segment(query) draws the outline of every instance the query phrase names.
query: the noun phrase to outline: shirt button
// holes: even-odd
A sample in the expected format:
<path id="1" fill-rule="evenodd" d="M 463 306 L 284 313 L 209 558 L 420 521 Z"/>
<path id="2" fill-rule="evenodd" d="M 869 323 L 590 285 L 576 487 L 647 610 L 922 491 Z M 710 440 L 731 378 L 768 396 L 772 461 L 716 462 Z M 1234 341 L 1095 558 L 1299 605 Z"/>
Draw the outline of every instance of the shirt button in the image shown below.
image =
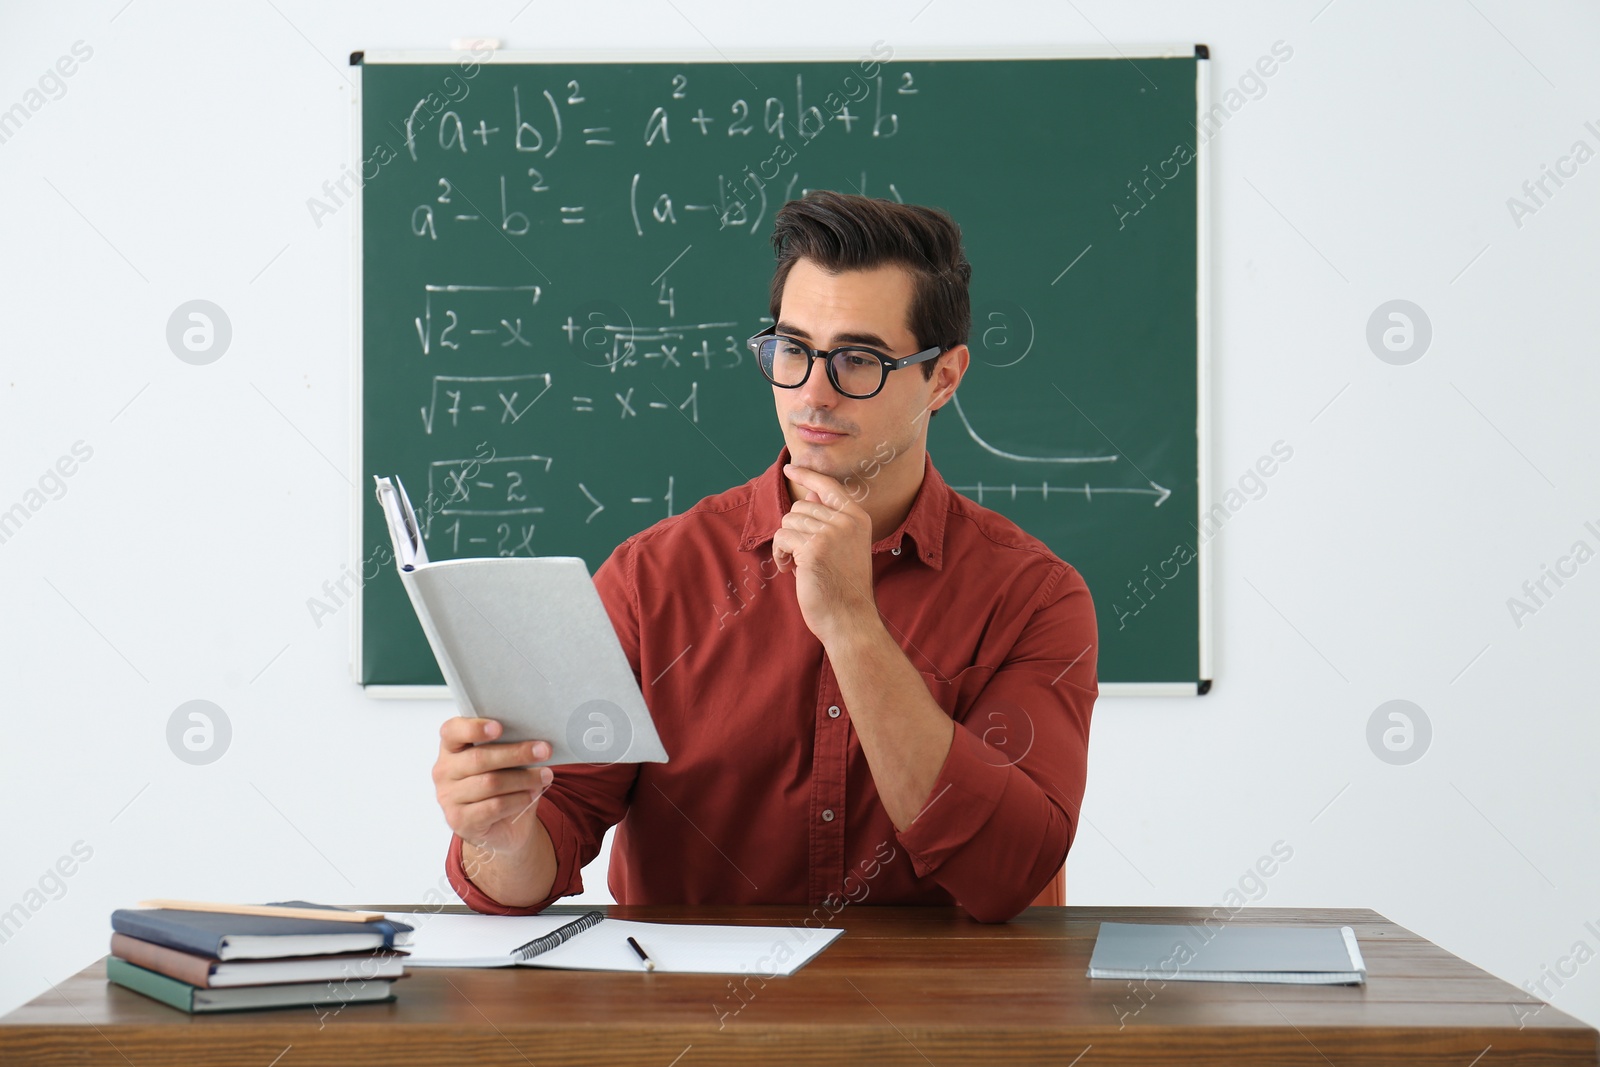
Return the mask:
<path id="1" fill-rule="evenodd" d="M 891 554 L 897 556 L 901 554 L 901 548 L 898 546 L 891 549 Z"/>
<path id="2" fill-rule="evenodd" d="M 824 809 L 821 815 L 824 822 L 831 822 L 834 818 L 834 812 L 830 809 Z"/>
<path id="3" fill-rule="evenodd" d="M 828 714 L 830 718 L 838 718 L 840 715 L 840 708 L 837 706 L 830 706 L 828 709 Z"/>

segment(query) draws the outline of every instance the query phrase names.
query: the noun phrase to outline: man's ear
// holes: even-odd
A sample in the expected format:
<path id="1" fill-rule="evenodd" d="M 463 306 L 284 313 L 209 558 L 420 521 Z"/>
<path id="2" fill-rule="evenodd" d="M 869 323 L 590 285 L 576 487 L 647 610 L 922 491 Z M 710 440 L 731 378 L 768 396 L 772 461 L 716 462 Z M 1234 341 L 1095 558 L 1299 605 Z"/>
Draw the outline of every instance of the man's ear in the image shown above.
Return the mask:
<path id="1" fill-rule="evenodd" d="M 970 352 L 967 345 L 963 344 L 948 349 L 937 358 L 934 378 L 936 393 L 941 390 L 946 390 L 944 399 L 929 407 L 935 412 L 947 404 L 956 391 L 970 364 Z"/>

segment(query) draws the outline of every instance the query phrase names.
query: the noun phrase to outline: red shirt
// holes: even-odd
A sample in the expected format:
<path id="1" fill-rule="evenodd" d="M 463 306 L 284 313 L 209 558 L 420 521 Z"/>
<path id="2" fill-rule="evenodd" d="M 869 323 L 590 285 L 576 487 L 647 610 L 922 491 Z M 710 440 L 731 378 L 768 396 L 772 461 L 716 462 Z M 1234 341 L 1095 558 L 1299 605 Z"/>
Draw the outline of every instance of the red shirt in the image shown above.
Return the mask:
<path id="1" fill-rule="evenodd" d="M 872 546 L 875 600 L 885 625 L 958 727 L 927 806 L 904 831 L 896 830 L 882 804 L 823 646 L 802 621 L 792 570 L 779 574 L 771 558 L 771 540 L 792 503 L 782 469 L 788 448 L 764 474 L 637 533 L 618 546 L 593 577 L 652 715 L 670 763 L 560 766 L 536 809 L 554 845 L 559 870 L 549 898 L 527 908 L 501 906 L 463 876 L 460 837 L 452 835 L 445 870 L 454 889 L 474 911 L 528 915 L 583 889 L 579 870 L 597 855 L 605 830 L 617 823 L 608 886 L 619 904 L 753 903 L 959 905 L 979 921 L 1006 921 L 1028 906 L 1061 868 L 1075 832 L 1085 781 L 1091 711 L 1097 695 L 1097 629 L 1090 593 L 1077 571 L 1006 518 L 949 489 L 928 458 L 916 500 L 901 526 Z"/>

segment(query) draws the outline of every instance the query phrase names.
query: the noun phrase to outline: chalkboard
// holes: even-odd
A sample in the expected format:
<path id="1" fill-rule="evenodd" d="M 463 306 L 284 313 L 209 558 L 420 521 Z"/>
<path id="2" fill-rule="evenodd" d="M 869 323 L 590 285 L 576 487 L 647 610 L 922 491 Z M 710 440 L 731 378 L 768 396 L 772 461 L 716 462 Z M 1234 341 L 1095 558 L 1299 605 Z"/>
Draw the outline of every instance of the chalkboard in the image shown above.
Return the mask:
<path id="1" fill-rule="evenodd" d="M 1097 604 L 1103 691 L 1194 694 L 1210 687 L 1204 543 L 1205 151 L 1198 129 L 1207 67 L 1203 45 L 1158 54 L 957 58 L 901 55 L 882 41 L 851 55 L 573 58 L 522 53 L 358 53 L 359 174 L 350 176 L 358 207 L 359 549 L 363 582 L 356 622 L 356 680 L 364 686 L 437 686 L 442 680 L 388 555 L 386 530 L 371 491 L 372 475 L 400 475 L 422 514 L 429 556 L 580 555 L 593 571 L 625 537 L 766 470 L 783 446 L 770 393 L 742 342 L 767 324 L 771 219 L 783 202 L 819 187 L 941 207 L 959 221 L 973 269 L 972 364 L 956 399 L 930 423 L 928 450 L 950 486 L 1019 523 L 1083 573 Z"/>

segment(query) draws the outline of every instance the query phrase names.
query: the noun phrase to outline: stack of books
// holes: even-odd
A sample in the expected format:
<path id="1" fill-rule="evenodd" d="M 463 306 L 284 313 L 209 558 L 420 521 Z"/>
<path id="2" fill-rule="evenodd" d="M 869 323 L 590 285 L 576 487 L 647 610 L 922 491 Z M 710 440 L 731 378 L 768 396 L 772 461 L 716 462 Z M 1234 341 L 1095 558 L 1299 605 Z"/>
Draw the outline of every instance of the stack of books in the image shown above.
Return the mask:
<path id="1" fill-rule="evenodd" d="M 382 915 L 296 901 L 259 905 L 234 905 L 162 900 L 142 903 L 156 906 L 114 910 L 112 917 L 111 955 L 106 964 L 107 980 L 189 1013 L 393 1001 L 392 982 L 404 976 L 405 953 L 394 950 L 410 944 L 413 927 Z"/>

